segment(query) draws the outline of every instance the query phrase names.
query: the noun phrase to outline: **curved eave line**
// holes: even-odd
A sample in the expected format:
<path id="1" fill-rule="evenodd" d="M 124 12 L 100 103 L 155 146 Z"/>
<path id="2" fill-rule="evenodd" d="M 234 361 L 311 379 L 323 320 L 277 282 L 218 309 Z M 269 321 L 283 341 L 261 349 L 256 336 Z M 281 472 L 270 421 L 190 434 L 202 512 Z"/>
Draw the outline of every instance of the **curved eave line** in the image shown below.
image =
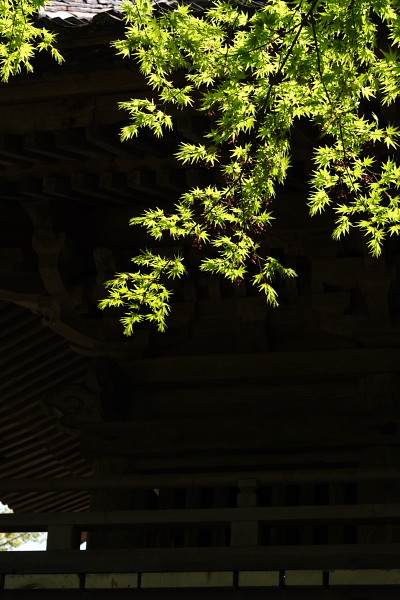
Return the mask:
<path id="1" fill-rule="evenodd" d="M 44 10 L 40 13 L 37 21 L 39 25 L 50 26 L 48 25 L 67 28 L 72 28 L 98 24 L 102 24 L 113 21 L 117 21 L 119 22 L 123 20 L 122 11 L 117 10 L 114 8 L 107 7 L 105 8 L 99 8 L 89 12 L 86 10 L 54 10 Z"/>

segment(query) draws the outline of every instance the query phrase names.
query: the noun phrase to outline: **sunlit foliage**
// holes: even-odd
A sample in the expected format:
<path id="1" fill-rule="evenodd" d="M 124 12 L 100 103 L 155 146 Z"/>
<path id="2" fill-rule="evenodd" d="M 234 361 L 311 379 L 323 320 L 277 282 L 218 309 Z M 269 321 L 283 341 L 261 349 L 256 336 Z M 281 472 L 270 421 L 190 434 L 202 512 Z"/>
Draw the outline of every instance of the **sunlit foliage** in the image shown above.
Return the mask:
<path id="1" fill-rule="evenodd" d="M 15 550 L 29 542 L 33 542 L 37 544 L 42 544 L 45 540 L 45 533 L 17 532 L 4 533 L 0 532 L 0 551 L 6 551 Z M 14 512 L 6 505 L 0 504 L 0 514 L 7 514 Z"/>
<path id="2" fill-rule="evenodd" d="M 0 0 L 0 80 L 8 81 L 10 77 L 24 70 L 33 71 L 32 60 L 36 53 L 44 50 L 49 51 L 58 62 L 62 62 L 62 57 L 54 45 L 55 41 L 55 35 L 44 28 L 36 26 L 35 18 L 44 4 L 44 0 Z"/>
<path id="3" fill-rule="evenodd" d="M 276 276 L 291 277 L 296 274 L 273 257 L 260 253 L 260 239 L 267 240 L 278 184 L 284 183 L 291 160 L 291 136 L 297 121 L 306 119 L 319 129 L 320 135 L 314 154 L 314 171 L 310 180 L 309 208 L 312 216 L 330 206 L 336 213 L 335 239 L 356 227 L 365 233 L 371 254 L 379 256 L 384 238 L 400 232 L 400 208 L 399 203 L 400 169 L 392 155 L 398 144 L 399 130 L 369 109 L 371 100 L 387 107 L 400 95 L 400 3 L 394 0 L 274 0 L 264 3 L 241 2 L 236 0 L 214 0 L 196 12 L 188 4 L 162 9 L 148 0 L 125 4 L 126 38 L 114 44 L 119 54 L 137 61 L 155 95 L 148 99 L 136 99 L 120 104 L 129 112 L 131 121 L 122 131 L 123 140 L 136 136 L 145 126 L 158 137 L 173 126 L 169 106 L 199 111 L 209 116 L 211 125 L 202 143 L 182 143 L 176 156 L 184 165 L 196 164 L 214 169 L 222 183 L 189 190 L 177 201 L 174 212 L 166 213 L 162 208 L 150 209 L 130 222 L 145 228 L 155 240 L 171 237 L 183 246 L 186 239 L 202 247 L 205 253 L 200 266 L 203 271 L 220 274 L 232 281 L 240 281 L 247 275 L 272 305 L 278 304 L 273 282 Z M 128 335 L 134 324 L 146 319 L 155 322 L 162 331 L 169 308 L 168 277 L 181 277 L 185 272 L 182 251 L 169 259 L 149 250 L 133 259 L 136 271 L 118 275 L 108 283 L 109 295 L 100 306 L 123 306 L 128 309 L 122 320 Z"/>
<path id="4" fill-rule="evenodd" d="M 307 121 L 319 132 L 314 147 L 314 168 L 310 179 L 308 205 L 312 216 L 329 207 L 337 217 L 333 237 L 337 239 L 354 229 L 362 230 L 372 256 L 380 255 L 385 238 L 400 233 L 400 168 L 396 161 L 399 131 L 388 119 L 385 111 L 400 95 L 400 0 L 271 0 L 264 3 L 256 0 L 210 0 L 200 9 L 197 3 L 157 4 L 147 0 L 125 2 L 126 36 L 113 44 L 119 54 L 136 62 L 149 82 L 149 98 L 137 98 L 120 104 L 129 113 L 130 121 L 122 131 L 122 140 L 138 136 L 144 127 L 158 137 L 173 127 L 173 110 L 192 110 L 208 116 L 210 126 L 199 143 L 182 142 L 175 157 L 184 164 L 213 169 L 216 184 L 187 190 L 177 201 L 171 213 L 161 208 L 148 208 L 142 216 L 131 219 L 132 225 L 142 226 L 157 243 L 175 240 L 176 254 L 171 256 L 148 248 L 133 258 L 133 271 L 119 274 L 107 284 L 110 295 L 100 303 L 101 309 L 112 306 L 127 309 L 122 319 L 126 334 L 131 334 L 135 324 L 149 320 L 163 332 L 170 308 L 171 286 L 168 280 L 185 275 L 185 248 L 189 243 L 202 249 L 200 269 L 238 283 L 245 278 L 263 294 L 271 305 L 279 303 L 273 279 L 296 276 L 295 272 L 266 251 L 274 204 L 279 201 L 278 191 L 285 182 L 291 163 L 291 140 L 296 123 Z M 54 34 L 35 26 L 32 17 L 43 4 L 38 0 L 0 0 L 0 75 L 4 81 L 23 68 L 31 71 L 34 52 L 48 49 L 58 61 L 62 59 L 54 46 Z"/>

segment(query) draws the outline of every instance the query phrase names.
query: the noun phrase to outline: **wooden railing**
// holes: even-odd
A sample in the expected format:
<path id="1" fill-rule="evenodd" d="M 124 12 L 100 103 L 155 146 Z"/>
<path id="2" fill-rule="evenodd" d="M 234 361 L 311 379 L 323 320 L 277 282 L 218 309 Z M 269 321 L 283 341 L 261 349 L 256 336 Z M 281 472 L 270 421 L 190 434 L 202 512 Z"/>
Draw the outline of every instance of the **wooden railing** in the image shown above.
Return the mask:
<path id="1" fill-rule="evenodd" d="M 257 485 L 294 484 L 400 480 L 400 471 L 367 471 L 344 470 L 320 472 L 266 472 L 183 475 L 143 476 L 109 479 L 10 480 L 0 482 L 0 491 L 50 491 L 76 489 L 129 488 L 144 489 L 201 486 L 235 486 L 237 493 L 237 507 L 134 510 L 114 512 L 11 514 L 0 515 L 0 532 L 48 531 L 47 552 L 2 552 L 0 558 L 0 574 L 42 573 L 82 573 L 227 572 L 261 571 L 316 570 L 327 573 L 335 569 L 395 569 L 399 567 L 400 543 L 363 544 L 359 543 L 268 545 L 260 541 L 259 532 L 261 528 L 326 527 L 396 526 L 400 524 L 400 504 L 342 504 L 303 506 L 257 506 Z M 215 527 L 224 527 L 228 533 L 225 545 L 205 547 L 148 547 L 79 549 L 82 533 L 134 531 L 189 530 Z"/>
<path id="2" fill-rule="evenodd" d="M 238 535 L 234 546 L 213 548 L 161 548 L 113 549 L 78 551 L 82 532 L 127 530 L 140 528 L 201 527 L 228 524 L 232 530 L 237 525 L 259 524 L 266 523 L 270 526 L 318 525 L 333 526 L 338 525 L 395 524 L 400 523 L 400 505 L 366 505 L 356 506 L 339 505 L 333 506 L 271 507 L 184 510 L 155 510 L 112 512 L 66 513 L 0 515 L 0 531 L 48 531 L 47 552 L 1 553 L 1 568 L 12 568 L 13 572 L 23 572 L 45 568 L 47 572 L 75 572 L 90 567 L 94 571 L 110 570 L 112 563 L 120 570 L 132 570 L 132 565 L 141 572 L 156 569 L 173 570 L 211 570 L 265 568 L 265 564 L 274 569 L 297 568 L 356 568 L 393 567 L 398 566 L 400 544 L 355 544 L 292 546 L 273 546 L 241 545 Z"/>

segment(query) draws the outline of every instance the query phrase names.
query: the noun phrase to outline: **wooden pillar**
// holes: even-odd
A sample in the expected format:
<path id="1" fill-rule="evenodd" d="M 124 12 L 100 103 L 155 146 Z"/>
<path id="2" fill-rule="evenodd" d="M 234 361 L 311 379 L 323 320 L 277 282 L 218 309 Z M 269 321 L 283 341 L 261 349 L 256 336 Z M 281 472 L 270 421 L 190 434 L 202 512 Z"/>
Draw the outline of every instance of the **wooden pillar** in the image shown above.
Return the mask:
<path id="1" fill-rule="evenodd" d="M 81 531 L 72 525 L 59 524 L 61 525 L 53 525 L 49 526 L 47 539 L 46 550 L 70 550 L 79 549 L 81 540 Z"/>
<path id="2" fill-rule="evenodd" d="M 259 541 L 259 521 L 241 521 L 239 522 L 232 522 L 231 527 L 231 546 L 236 547 L 257 546 Z M 258 505 L 257 480 L 253 479 L 241 479 L 238 483 L 239 492 L 237 498 L 237 506 L 241 508 L 248 507 L 255 507 Z"/>
<path id="3" fill-rule="evenodd" d="M 187 489 L 186 496 L 186 508 L 188 509 L 199 508 L 201 505 L 201 489 L 193 486 Z M 184 547 L 195 547 L 199 545 L 199 528 L 191 527 L 185 529 L 184 536 Z"/>
<path id="4" fill-rule="evenodd" d="M 223 547 L 229 545 L 229 528 L 224 524 L 223 526 L 215 528 L 213 532 L 213 546 L 221 546 Z M 220 487 L 214 489 L 214 508 L 220 508 L 229 507 L 229 496 L 230 492 L 229 488 L 218 488 Z"/>
<path id="5" fill-rule="evenodd" d="M 360 402 L 363 411 L 377 414 L 381 420 L 384 415 L 388 414 L 388 420 L 384 427 L 383 433 L 387 439 L 387 445 L 372 446 L 364 450 L 360 466 L 361 468 L 381 470 L 398 468 L 400 461 L 400 450 L 398 443 L 397 423 L 390 421 L 390 417 L 394 410 L 398 411 L 400 407 L 400 380 L 397 374 L 388 372 L 372 374 L 364 377 L 360 380 Z M 359 483 L 357 487 L 357 497 L 360 504 L 398 503 L 400 495 L 400 482 L 372 482 L 370 483 Z M 358 526 L 358 543 L 384 543 L 400 541 L 400 526 L 391 524 Z"/>
<path id="6" fill-rule="evenodd" d="M 138 491 L 129 490 L 101 489 L 99 490 L 93 490 L 91 494 L 91 510 L 100 511 L 111 511 L 128 510 L 134 508 L 143 508 L 142 504 L 137 502 Z M 89 531 L 87 549 L 118 548 L 141 546 L 141 531 Z M 98 477 L 117 476 L 123 476 L 126 470 L 126 465 L 127 461 L 119 457 L 100 458 L 93 462 L 93 474 Z M 143 489 L 138 492 L 144 494 Z"/>

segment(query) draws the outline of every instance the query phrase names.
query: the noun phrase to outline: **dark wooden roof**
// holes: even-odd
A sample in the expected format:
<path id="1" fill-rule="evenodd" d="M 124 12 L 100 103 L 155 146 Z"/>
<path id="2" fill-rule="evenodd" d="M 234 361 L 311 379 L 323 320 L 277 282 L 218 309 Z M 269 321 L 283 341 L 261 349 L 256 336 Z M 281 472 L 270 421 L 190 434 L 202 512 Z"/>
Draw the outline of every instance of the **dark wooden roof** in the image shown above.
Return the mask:
<path id="1" fill-rule="evenodd" d="M 27 310 L 12 304 L 0 302 L 0 317 L 2 338 L 0 351 L 1 355 L 0 388 L 1 403 L 0 414 L 0 478 L 4 478 L 81 476 L 90 473 L 90 467 L 79 454 L 78 439 L 61 431 L 55 414 L 46 409 L 43 399 L 48 393 L 66 385 L 78 385 L 85 382 L 87 370 L 87 359 L 73 352 L 63 338 L 41 324 L 41 319 Z M 88 495 L 82 492 L 58 494 L 7 494 L 2 497 L 2 502 L 10 504 L 16 511 L 59 510 L 85 510 L 88 504 Z"/>
<path id="2" fill-rule="evenodd" d="M 39 14 L 39 18 L 57 19 L 65 22 L 66 25 L 81 24 L 87 21 L 91 21 L 96 15 L 104 13 L 111 13 L 115 19 L 121 11 L 121 0 L 52 0 L 46 4 Z"/>

